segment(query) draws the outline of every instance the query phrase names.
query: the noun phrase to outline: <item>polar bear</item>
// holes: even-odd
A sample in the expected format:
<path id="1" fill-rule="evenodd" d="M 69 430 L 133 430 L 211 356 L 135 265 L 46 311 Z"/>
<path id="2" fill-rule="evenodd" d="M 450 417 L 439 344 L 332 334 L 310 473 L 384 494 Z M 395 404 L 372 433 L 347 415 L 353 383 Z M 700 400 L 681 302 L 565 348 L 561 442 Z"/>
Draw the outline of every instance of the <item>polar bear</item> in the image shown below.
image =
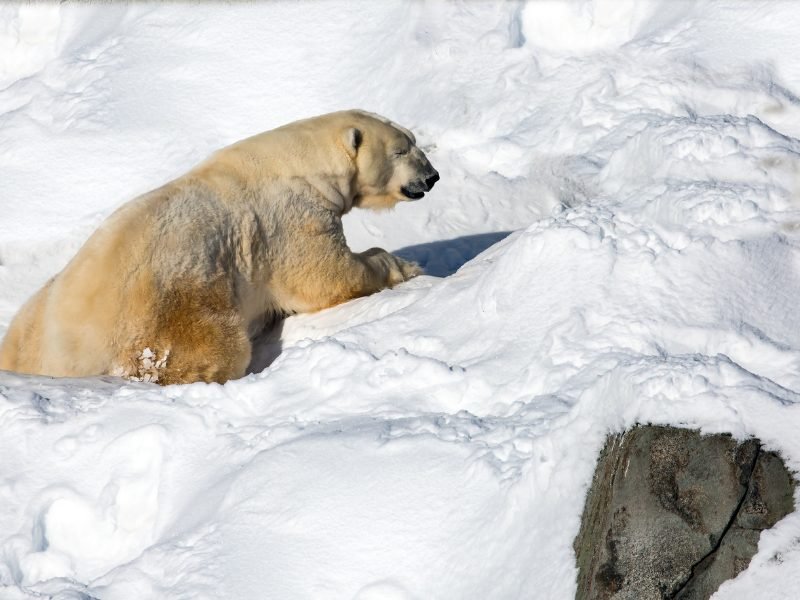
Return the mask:
<path id="1" fill-rule="evenodd" d="M 13 320 L 0 349 L 0 369 L 54 376 L 86 376 L 107 374 L 166 384 L 201 381 L 220 382 L 243 376 L 251 358 L 251 340 L 271 319 L 288 314 L 316 311 L 393 286 L 421 273 L 420 267 L 378 248 L 355 254 L 347 247 L 340 218 L 354 207 L 379 209 L 422 197 L 440 178 L 410 131 L 378 115 L 352 109 L 295 122 L 227 146 L 183 176 L 120 207 L 94 233 L 67 266 L 27 302 Z"/>

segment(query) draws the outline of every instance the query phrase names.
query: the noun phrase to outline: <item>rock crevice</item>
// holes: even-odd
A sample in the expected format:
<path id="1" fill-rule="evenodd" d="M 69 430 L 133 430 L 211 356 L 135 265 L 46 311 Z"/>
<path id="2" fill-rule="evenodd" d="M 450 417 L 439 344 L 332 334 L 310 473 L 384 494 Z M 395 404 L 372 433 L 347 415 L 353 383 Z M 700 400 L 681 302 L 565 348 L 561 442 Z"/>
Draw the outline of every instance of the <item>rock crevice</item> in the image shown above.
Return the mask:
<path id="1" fill-rule="evenodd" d="M 691 565 L 689 577 L 678 589 L 671 597 L 677 600 L 682 599 L 684 590 L 692 589 L 692 585 L 697 575 L 705 571 L 713 562 L 717 553 L 726 539 L 728 533 L 735 524 L 751 489 L 752 481 L 752 475 L 761 452 L 760 446 L 756 445 L 755 452 L 747 470 L 742 473 L 747 479 L 747 487 L 741 495 L 740 499 L 729 520 L 716 542 L 709 552 L 692 565 Z"/>
<path id="2" fill-rule="evenodd" d="M 756 550 L 759 534 L 793 510 L 794 481 L 778 456 L 761 450 L 758 439 L 738 443 L 729 435 L 700 436 L 699 432 L 669 427 L 639 426 L 624 433 L 610 436 L 601 453 L 586 503 L 580 532 L 574 543 L 579 569 L 577 598 L 605 600 L 690 600 L 709 598 L 722 582 L 735 576 L 745 568 Z"/>

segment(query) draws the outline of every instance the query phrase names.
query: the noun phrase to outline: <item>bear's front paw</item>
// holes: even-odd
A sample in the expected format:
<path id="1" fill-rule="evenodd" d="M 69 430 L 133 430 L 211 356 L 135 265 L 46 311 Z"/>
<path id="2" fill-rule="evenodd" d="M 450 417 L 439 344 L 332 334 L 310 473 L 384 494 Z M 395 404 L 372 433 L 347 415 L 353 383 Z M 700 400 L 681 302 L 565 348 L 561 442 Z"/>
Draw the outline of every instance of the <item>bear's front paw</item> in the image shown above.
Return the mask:
<path id="1" fill-rule="evenodd" d="M 415 262 L 406 261 L 398 258 L 404 278 L 404 280 L 408 280 L 424 273 L 424 269 Z"/>
<path id="2" fill-rule="evenodd" d="M 383 285 L 393 286 L 408 280 L 423 273 L 423 269 L 417 264 L 413 262 L 407 261 L 384 250 L 379 248 L 373 248 L 362 253 L 362 255 L 372 266 L 376 273 L 381 273 L 381 277 L 385 283 Z"/>
<path id="3" fill-rule="evenodd" d="M 417 263 L 413 262 L 407 261 L 394 255 L 390 255 L 394 260 L 394 268 L 390 270 L 389 283 L 392 287 L 393 286 L 408 280 L 422 274 L 424 271 Z"/>

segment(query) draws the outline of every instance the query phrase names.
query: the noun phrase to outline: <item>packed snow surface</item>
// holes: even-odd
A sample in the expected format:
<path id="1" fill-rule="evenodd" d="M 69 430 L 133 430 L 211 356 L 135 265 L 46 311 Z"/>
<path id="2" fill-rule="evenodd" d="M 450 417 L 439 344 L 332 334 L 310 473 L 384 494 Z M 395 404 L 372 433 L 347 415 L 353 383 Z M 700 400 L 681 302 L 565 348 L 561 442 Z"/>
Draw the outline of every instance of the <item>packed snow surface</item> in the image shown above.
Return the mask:
<path id="1" fill-rule="evenodd" d="M 0 6 L 0 335 L 25 299 L 62 268 L 96 226 L 120 204 L 179 175 L 227 143 L 296 119 L 355 106 L 381 113 L 412 129 L 443 179 L 426 199 L 383 213 L 355 212 L 345 218 L 347 238 L 355 251 L 378 245 L 424 264 L 428 274 L 396 288 L 316 314 L 294 317 L 258 345 L 252 375 L 223 385 L 160 386 L 111 378 L 68 380 L 0 373 L 0 598 L 147 598 L 568 599 L 575 593 L 576 570 L 572 546 L 597 453 L 607 434 L 641 422 L 667 423 L 759 439 L 800 470 L 800 5 L 796 2 L 580 0 L 559 2 L 348 2 L 237 4 L 225 6 L 25 4 Z M 750 568 L 719 589 L 715 599 L 796 599 L 800 583 L 800 515 L 794 513 L 763 535 Z"/>

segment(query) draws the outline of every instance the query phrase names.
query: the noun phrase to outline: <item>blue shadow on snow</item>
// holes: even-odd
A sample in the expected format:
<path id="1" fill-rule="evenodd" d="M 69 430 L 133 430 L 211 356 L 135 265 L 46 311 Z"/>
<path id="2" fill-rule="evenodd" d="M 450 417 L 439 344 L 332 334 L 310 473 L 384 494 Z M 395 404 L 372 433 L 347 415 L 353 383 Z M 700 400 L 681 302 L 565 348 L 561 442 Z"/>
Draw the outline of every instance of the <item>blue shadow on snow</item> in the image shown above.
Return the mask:
<path id="1" fill-rule="evenodd" d="M 416 262 L 424 269 L 426 274 L 438 277 L 446 277 L 452 275 L 463 265 L 491 246 L 506 238 L 512 232 L 506 231 L 464 236 L 448 240 L 436 241 L 402 248 L 393 252 L 402 258 Z"/>

